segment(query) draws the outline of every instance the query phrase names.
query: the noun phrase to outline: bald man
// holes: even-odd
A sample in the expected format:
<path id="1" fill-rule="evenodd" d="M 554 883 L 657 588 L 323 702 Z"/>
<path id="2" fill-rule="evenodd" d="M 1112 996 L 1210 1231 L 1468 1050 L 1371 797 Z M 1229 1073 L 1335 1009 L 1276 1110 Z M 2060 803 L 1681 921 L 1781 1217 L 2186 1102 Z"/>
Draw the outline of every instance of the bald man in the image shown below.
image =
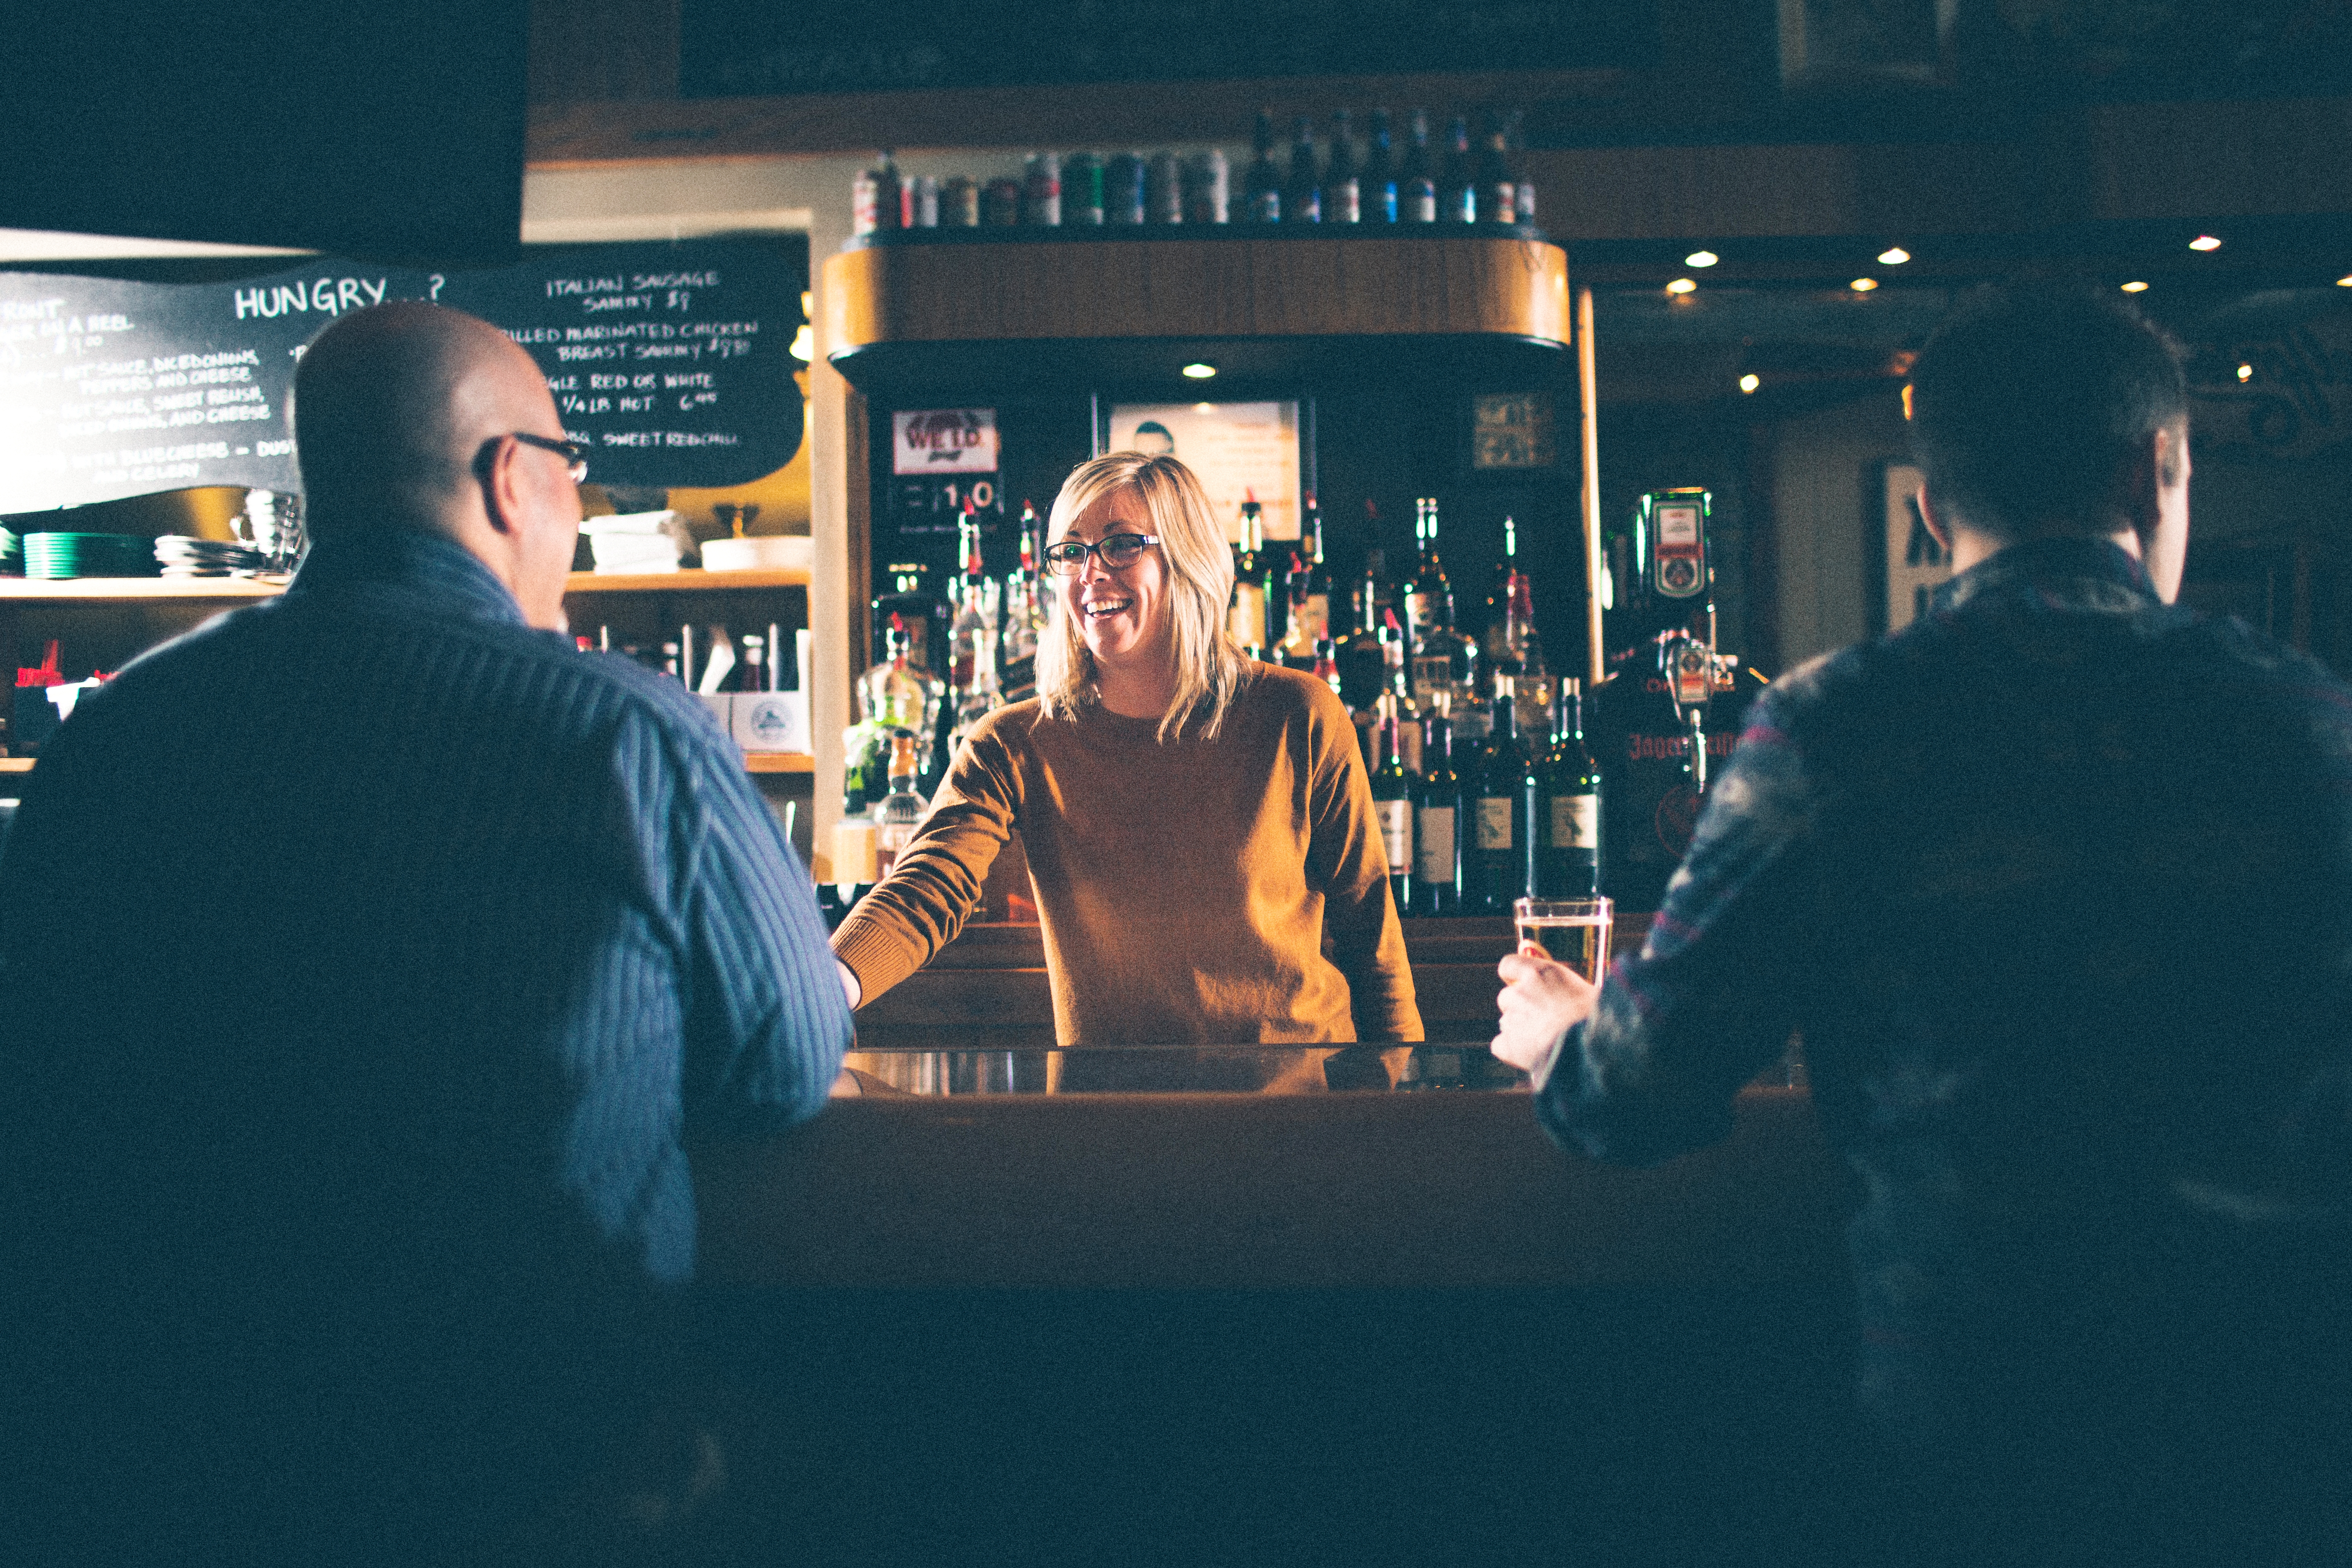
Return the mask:
<path id="1" fill-rule="evenodd" d="M 683 689 L 625 660 L 577 652 L 560 632 L 583 468 L 531 358 L 491 326 L 436 306 L 401 303 L 345 316 L 311 344 L 293 402 L 313 547 L 289 591 L 153 650 L 76 709 L 27 788 L 0 876 L 0 1173 L 10 1194 L 0 1341 L 36 1375 L 3 1377 L 9 1479 L 0 1560 L 124 1563 L 527 1561 L 625 1485 L 618 1452 L 670 1373 L 670 1315 L 693 1268 L 697 1215 L 682 1140 L 697 1131 L 776 1128 L 820 1110 L 851 1032 L 808 879 L 723 735 Z"/>

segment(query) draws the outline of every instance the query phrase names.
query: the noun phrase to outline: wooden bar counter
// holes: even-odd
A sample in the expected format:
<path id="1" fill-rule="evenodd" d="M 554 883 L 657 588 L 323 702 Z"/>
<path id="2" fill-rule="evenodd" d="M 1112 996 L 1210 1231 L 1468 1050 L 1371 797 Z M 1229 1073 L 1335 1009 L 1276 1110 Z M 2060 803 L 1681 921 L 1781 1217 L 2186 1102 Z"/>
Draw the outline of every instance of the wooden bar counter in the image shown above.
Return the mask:
<path id="1" fill-rule="evenodd" d="M 1536 1124 L 1526 1089 L 1381 1089 L 1381 1053 L 1362 1052 L 1353 1090 L 1326 1086 L 1326 1048 L 1244 1047 L 1271 1064 L 1264 1092 L 898 1092 L 867 1071 L 814 1123 L 776 1138 L 706 1146 L 695 1152 L 704 1218 L 704 1277 L 717 1284 L 759 1288 L 1436 1288 L 1762 1285 L 1834 1268 L 1843 1194 L 1803 1089 L 1759 1084 L 1743 1093 L 1729 1139 L 1647 1172 L 1604 1166 L 1556 1148 Z M 912 1056 L 992 1068 L 995 1084 L 1066 1087 L 1076 1068 L 1165 1058 L 1138 1048 L 1055 1053 L 1037 927 L 994 923 L 972 927 L 928 968 L 860 1012 L 857 1063 Z M 1494 1031 L 1496 961 L 1512 942 L 1507 921 L 1407 921 L 1416 981 L 1432 1039 L 1485 1042 Z M 1638 944 L 1644 921 L 1619 931 L 1619 944 Z"/>

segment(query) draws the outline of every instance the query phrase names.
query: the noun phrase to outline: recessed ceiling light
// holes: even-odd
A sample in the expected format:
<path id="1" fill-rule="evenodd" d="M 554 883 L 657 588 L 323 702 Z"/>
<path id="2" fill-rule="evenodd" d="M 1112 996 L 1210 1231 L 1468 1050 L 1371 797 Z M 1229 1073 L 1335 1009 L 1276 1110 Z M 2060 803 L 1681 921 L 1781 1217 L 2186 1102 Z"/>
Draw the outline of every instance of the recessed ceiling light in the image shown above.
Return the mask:
<path id="1" fill-rule="evenodd" d="M 2249 363 L 2242 363 L 2237 366 L 2237 379 L 2242 383 L 2250 381 L 2254 374 L 2254 368 Z"/>
<path id="2" fill-rule="evenodd" d="M 2209 235 L 2200 235 L 2189 243 L 2189 247 L 2195 251 L 2209 252 L 2221 248 L 2223 242 L 2218 237 Z"/>
<path id="3" fill-rule="evenodd" d="M 1879 286 L 1877 280 L 1872 278 L 1864 277 L 1853 279 L 1848 287 L 1856 293 L 1865 293 L 1874 289 Z"/>
<path id="4" fill-rule="evenodd" d="M 2352 274 L 2337 279 L 2336 287 L 2352 288 Z"/>
<path id="5" fill-rule="evenodd" d="M 1739 379 L 1738 384 L 1742 394 L 1754 394 L 1760 385 L 1760 377 L 1753 373 L 1744 374 Z"/>
<path id="6" fill-rule="evenodd" d="M 1687 295 L 1695 291 L 1697 286 L 1695 280 L 1686 277 L 1675 279 L 1665 286 L 1665 291 L 1671 295 Z"/>
<path id="7" fill-rule="evenodd" d="M 1217 368 L 1213 364 L 1202 362 L 1195 362 L 1182 365 L 1181 374 L 1186 379 L 1203 380 L 1211 378 L 1218 374 Z"/>
<path id="8" fill-rule="evenodd" d="M 2147 290 L 2149 284 L 2142 280 L 2125 281 L 2120 287 L 2121 290 L 2129 293 L 2136 293 Z"/>
<path id="9" fill-rule="evenodd" d="M 1685 257 L 1685 265 L 1695 268 L 1705 268 L 1717 264 L 1720 258 L 1717 254 L 1709 250 L 1701 249 L 1694 252 Z"/>
<path id="10" fill-rule="evenodd" d="M 1876 256 L 1876 260 L 1882 264 L 1889 266 L 1898 266 L 1908 262 L 1912 258 L 1909 252 L 1898 247 L 1893 247 Z"/>

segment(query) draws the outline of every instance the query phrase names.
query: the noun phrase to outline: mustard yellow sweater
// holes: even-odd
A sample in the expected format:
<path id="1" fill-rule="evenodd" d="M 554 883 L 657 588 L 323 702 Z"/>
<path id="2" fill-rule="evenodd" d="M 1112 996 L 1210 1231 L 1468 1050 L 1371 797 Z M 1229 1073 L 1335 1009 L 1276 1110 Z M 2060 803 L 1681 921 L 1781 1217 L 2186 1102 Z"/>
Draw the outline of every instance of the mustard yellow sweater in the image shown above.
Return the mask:
<path id="1" fill-rule="evenodd" d="M 1024 837 L 1040 921 L 1061 1044 L 1221 1044 L 1420 1040 L 1423 1033 L 1365 770 L 1348 713 L 1327 686 L 1307 675 L 1261 663 L 1235 699 L 1216 741 L 1156 739 L 1157 721 L 1129 719 L 1091 705 L 1075 722 L 1051 718 L 1032 700 L 991 713 L 959 752 L 921 826 L 889 874 L 835 932 L 832 944 L 870 1000 L 920 967 L 961 930 L 993 859 L 1014 829 Z"/>

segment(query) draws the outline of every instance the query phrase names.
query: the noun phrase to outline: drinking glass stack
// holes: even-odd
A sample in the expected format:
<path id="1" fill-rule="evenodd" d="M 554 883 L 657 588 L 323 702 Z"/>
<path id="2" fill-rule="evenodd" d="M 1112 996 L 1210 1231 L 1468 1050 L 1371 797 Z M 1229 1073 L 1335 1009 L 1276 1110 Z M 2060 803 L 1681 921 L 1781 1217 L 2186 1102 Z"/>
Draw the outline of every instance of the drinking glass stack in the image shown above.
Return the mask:
<path id="1" fill-rule="evenodd" d="M 152 577 L 158 574 L 153 542 L 149 536 L 100 532 L 31 532 L 23 537 L 25 574 L 35 579 L 65 579 L 85 577 Z"/>
<path id="2" fill-rule="evenodd" d="M 0 527 L 0 575 L 23 575 L 25 570 L 22 546 L 17 534 Z"/>

